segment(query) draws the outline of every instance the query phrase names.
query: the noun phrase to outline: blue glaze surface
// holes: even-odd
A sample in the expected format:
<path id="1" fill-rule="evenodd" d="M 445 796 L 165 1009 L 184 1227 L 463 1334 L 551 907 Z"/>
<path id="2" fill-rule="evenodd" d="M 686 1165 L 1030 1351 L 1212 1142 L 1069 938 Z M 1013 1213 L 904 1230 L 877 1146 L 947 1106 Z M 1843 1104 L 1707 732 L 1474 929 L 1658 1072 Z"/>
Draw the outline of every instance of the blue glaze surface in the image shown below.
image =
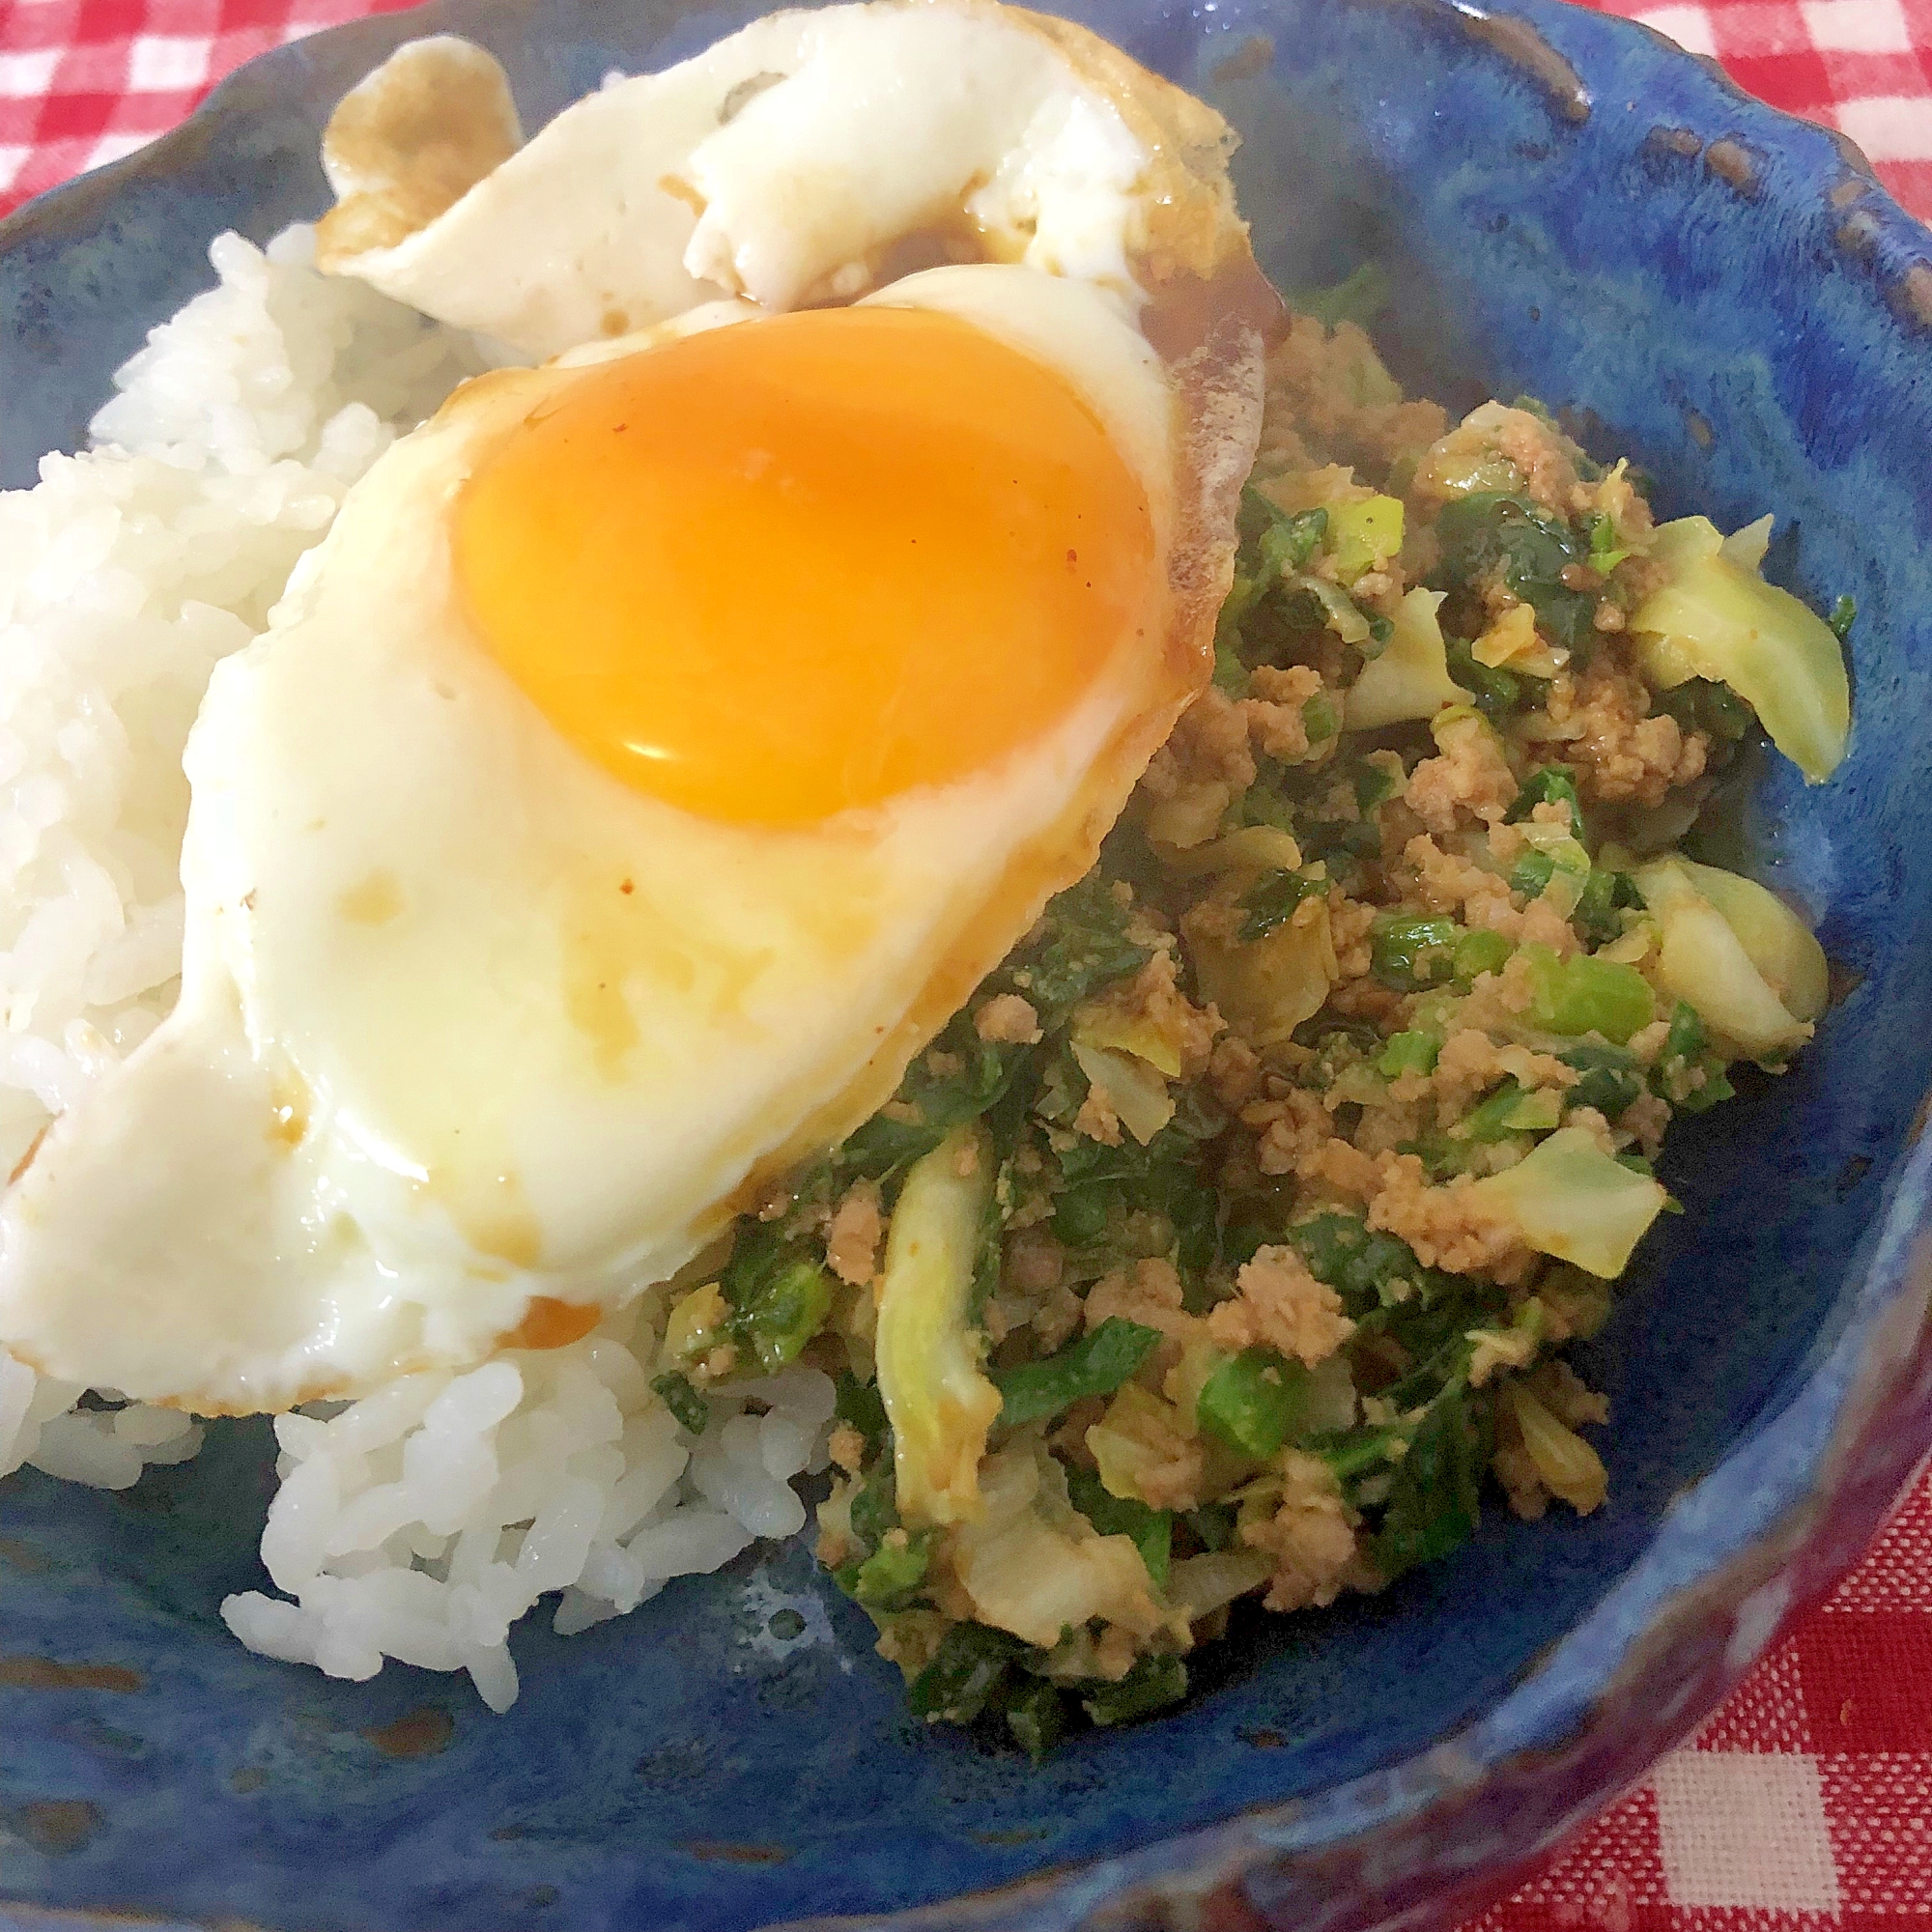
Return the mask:
<path id="1" fill-rule="evenodd" d="M 1219 102 L 1249 139 L 1237 169 L 1264 265 L 1290 288 L 1329 281 L 1372 256 L 1397 278 L 1389 356 L 1407 382 L 1457 403 L 1530 390 L 1652 472 L 1662 511 L 1780 517 L 1770 572 L 1816 602 L 1857 596 L 1853 754 L 1833 784 L 1807 792 L 1787 766 L 1766 770 L 1750 808 L 1764 874 L 1809 903 L 1851 987 L 1794 1073 L 1677 1132 L 1666 1175 L 1690 1212 L 1665 1225 L 1590 1366 L 1615 1401 L 1610 1504 L 1589 1520 L 1490 1520 L 1463 1557 L 1327 1615 L 1247 1624 L 1183 1713 L 1128 1733 L 1081 1737 L 1040 1772 L 909 1721 L 864 1618 L 818 1582 L 803 1548 L 678 1585 L 630 1618 L 563 1642 L 533 1627 L 515 1638 L 524 1699 L 495 1719 L 458 1683 L 391 1666 L 371 1686 L 341 1685 L 241 1652 L 215 1617 L 222 1594 L 259 1582 L 252 1537 L 270 1484 L 262 1425 L 223 1426 L 200 1460 L 109 1498 L 25 1475 L 0 1487 L 0 1654 L 114 1668 L 96 1688 L 0 1688 L 0 1899 L 190 1923 L 239 1917 L 281 1932 L 746 1927 L 793 1917 L 924 1911 L 920 1922 L 1050 1931 L 1102 1909 L 1144 1923 L 1170 1898 L 1236 1882 L 1278 1923 L 1317 1928 L 1442 1919 L 1502 1887 L 1517 1863 L 1640 1773 L 1853 1556 L 1932 1434 L 1925 1275 L 1912 1268 L 1932 1157 L 1910 1147 L 1932 1067 L 1932 803 L 1925 781 L 1932 696 L 1932 238 L 1898 213 L 1830 135 L 1772 114 L 1641 29 L 1536 0 L 1493 19 L 1434 0 L 1096 0 L 1070 10 Z M 258 239 L 325 204 L 313 148 L 333 98 L 408 34 L 454 25 L 507 60 L 530 125 L 617 67 L 662 65 L 757 12 L 608 0 L 450 0 L 283 49 L 231 80 L 188 130 L 0 224 L 0 481 L 24 483 L 43 449 L 71 446 L 142 330 L 208 281 L 206 242 L 231 224 Z M 421 1712 L 409 1757 L 369 1735 Z M 771 1635 L 779 1607 L 806 1616 L 800 1637 Z"/>

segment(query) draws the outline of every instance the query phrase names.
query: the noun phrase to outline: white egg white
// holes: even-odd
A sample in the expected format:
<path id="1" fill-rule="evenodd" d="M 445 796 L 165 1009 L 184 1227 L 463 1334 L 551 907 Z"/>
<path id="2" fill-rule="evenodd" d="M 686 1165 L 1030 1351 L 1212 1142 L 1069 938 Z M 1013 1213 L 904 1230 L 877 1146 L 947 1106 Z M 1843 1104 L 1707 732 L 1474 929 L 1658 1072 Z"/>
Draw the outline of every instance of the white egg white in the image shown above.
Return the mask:
<path id="1" fill-rule="evenodd" d="M 1240 237 L 1224 167 L 1234 138 L 1217 115 L 1079 28 L 985 0 L 867 0 L 770 14 L 667 71 L 619 81 L 576 102 L 523 147 L 499 70 L 478 49 L 448 36 L 409 43 L 346 98 L 327 130 L 324 164 L 342 202 L 321 226 L 319 259 L 442 320 L 487 333 L 532 358 L 646 326 L 719 295 L 742 295 L 770 309 L 857 296 L 876 285 L 894 245 L 915 235 L 982 257 L 1097 283 L 1135 302 L 1180 259 L 1204 276 Z"/>
<path id="2" fill-rule="evenodd" d="M 62 1118 L 0 1208 L 0 1342 L 45 1372 L 206 1411 L 260 1409 L 364 1390 L 411 1365 L 486 1357 L 537 1302 L 608 1307 L 674 1270 L 722 1226 L 748 1176 L 864 1119 L 889 1094 L 905 1062 L 1034 919 L 1046 894 L 1078 876 L 1190 688 L 1166 610 L 1117 654 L 1070 714 L 994 768 L 798 831 L 700 819 L 631 790 L 566 744 L 469 632 L 452 580 L 449 515 L 455 492 L 485 451 L 578 374 L 562 367 L 486 376 L 383 457 L 355 490 L 257 642 L 217 668 L 186 753 L 193 799 L 183 867 L 188 926 L 179 1009 L 83 1103 Z M 1176 496 L 1186 436 L 1168 375 L 1114 298 L 1085 283 L 984 265 L 914 276 L 875 298 L 962 314 L 1065 373 L 1146 485 L 1164 556 L 1188 514 Z M 740 304 L 702 319 L 756 329 Z"/>

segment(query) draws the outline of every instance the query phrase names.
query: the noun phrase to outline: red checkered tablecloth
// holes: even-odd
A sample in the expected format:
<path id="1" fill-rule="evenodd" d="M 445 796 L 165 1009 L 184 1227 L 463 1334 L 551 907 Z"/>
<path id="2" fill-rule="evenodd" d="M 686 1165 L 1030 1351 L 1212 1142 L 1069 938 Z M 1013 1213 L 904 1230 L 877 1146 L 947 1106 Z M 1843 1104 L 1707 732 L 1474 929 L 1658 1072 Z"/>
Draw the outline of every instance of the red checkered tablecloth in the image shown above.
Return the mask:
<path id="1" fill-rule="evenodd" d="M 1694 1739 L 1507 1901 L 1463 1929 L 1476 1932 L 1932 1932 L 1932 1478 L 1922 1478 L 1857 1572 L 1771 1656 Z M 123 156 L 184 117 L 215 80 L 250 56 L 327 24 L 402 5 L 404 0 L 0 0 L 0 212 L 71 175 Z M 1613 5 L 1721 63 L 1744 87 L 1777 105 L 1838 128 L 1861 147 L 1894 195 L 1921 219 L 1932 219 L 1932 0 L 1697 0 L 1654 6 Z"/>

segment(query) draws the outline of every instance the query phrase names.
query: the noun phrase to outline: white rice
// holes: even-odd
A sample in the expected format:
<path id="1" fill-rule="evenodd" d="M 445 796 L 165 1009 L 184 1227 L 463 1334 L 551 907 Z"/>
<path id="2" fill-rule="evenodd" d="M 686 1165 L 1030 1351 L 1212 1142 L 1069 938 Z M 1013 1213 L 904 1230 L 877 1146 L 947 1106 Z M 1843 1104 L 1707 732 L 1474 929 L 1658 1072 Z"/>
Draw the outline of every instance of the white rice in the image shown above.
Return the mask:
<path id="1" fill-rule="evenodd" d="M 44 458 L 37 487 L 0 497 L 0 1175 L 169 1010 L 177 991 L 184 918 L 177 866 L 188 804 L 181 753 L 213 665 L 260 631 L 297 558 L 324 534 L 346 491 L 386 446 L 489 359 L 478 345 L 353 283 L 314 272 L 310 233 L 298 227 L 260 250 L 230 234 L 211 249 L 220 285 L 185 305 L 119 373 L 83 454 Z M 717 1570 L 758 1538 L 794 1535 L 806 1518 L 789 1479 L 823 1467 L 832 1384 L 803 1369 L 710 1401 L 711 1424 L 694 1441 L 647 1387 L 655 1308 L 639 1307 L 567 1349 L 503 1357 L 467 1375 L 409 1376 L 356 1404 L 278 1418 L 280 1486 L 262 1537 L 263 1561 L 284 1600 L 250 1591 L 223 1604 L 228 1626 L 250 1648 L 347 1678 L 369 1678 L 388 1656 L 433 1670 L 468 1670 L 484 1699 L 500 1711 L 518 1692 L 505 1634 L 544 1595 L 561 1593 L 553 1626 L 567 1634 L 637 1607 L 677 1576 Z M 26 1463 L 59 1478 L 115 1490 L 197 1451 L 202 1429 L 192 1418 L 42 1378 L 0 1351 L 0 1477 Z"/>

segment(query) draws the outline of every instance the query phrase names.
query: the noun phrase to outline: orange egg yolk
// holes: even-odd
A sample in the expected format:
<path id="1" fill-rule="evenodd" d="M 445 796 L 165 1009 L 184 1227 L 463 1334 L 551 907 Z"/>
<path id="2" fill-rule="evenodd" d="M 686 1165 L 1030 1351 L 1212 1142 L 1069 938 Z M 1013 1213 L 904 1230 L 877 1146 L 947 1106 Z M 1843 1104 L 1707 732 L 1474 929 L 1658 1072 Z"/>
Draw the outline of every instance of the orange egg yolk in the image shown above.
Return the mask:
<path id="1" fill-rule="evenodd" d="M 985 769 L 1063 719 L 1122 643 L 1160 627 L 1159 581 L 1149 497 L 1095 413 L 1060 373 L 969 324 L 936 311 L 869 307 L 798 313 L 692 335 L 570 377 L 485 458 L 462 489 L 454 521 L 455 570 L 471 621 L 509 673 L 561 734 L 638 790 L 713 819 L 797 826 Z"/>

